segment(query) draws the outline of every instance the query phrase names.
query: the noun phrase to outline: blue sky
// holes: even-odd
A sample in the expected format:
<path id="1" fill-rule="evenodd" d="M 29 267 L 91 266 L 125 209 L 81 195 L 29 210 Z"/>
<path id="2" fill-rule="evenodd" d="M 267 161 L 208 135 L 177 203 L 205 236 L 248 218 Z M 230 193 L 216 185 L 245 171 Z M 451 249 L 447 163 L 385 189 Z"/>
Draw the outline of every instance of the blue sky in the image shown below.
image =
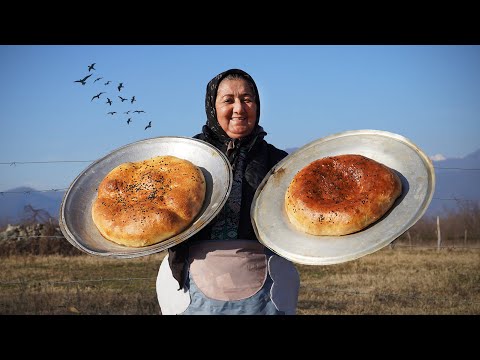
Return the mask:
<path id="1" fill-rule="evenodd" d="M 268 133 L 266 140 L 283 149 L 302 146 L 325 136 L 348 130 L 368 129 L 385 130 L 405 136 L 430 156 L 441 154 L 446 157 L 464 157 L 480 148 L 480 46 L 441 45 L 431 46 L 376 45 L 372 46 L 278 45 L 148 45 L 93 45 L 21 45 L 17 46 L 0 46 L 0 162 L 9 164 L 0 164 L 0 192 L 20 186 L 28 186 L 41 190 L 66 188 L 88 166 L 89 162 L 26 164 L 9 165 L 13 162 L 69 161 L 88 161 L 100 158 L 119 147 L 142 139 L 160 136 L 194 136 L 205 122 L 204 100 L 206 83 L 218 73 L 230 68 L 240 68 L 251 74 L 259 88 L 261 103 L 261 124 Z M 95 70 L 85 86 L 73 81 L 89 75 L 88 66 L 95 62 Z M 145 110 L 145 114 L 132 116 L 132 123 L 127 124 L 127 110 Z M 130 98 L 134 95 L 138 101 L 121 103 L 118 95 Z M 121 81 L 125 86 L 120 93 L 115 88 Z M 91 101 L 91 97 L 103 91 L 101 98 Z M 143 130 L 147 122 L 152 120 L 152 128 Z M 111 106 L 105 103 L 108 96 L 115 103 Z M 107 115 L 108 111 L 118 111 L 115 115 Z M 113 81 L 110 85 L 104 85 L 107 80 Z M 104 78 L 94 83 L 97 77 Z"/>

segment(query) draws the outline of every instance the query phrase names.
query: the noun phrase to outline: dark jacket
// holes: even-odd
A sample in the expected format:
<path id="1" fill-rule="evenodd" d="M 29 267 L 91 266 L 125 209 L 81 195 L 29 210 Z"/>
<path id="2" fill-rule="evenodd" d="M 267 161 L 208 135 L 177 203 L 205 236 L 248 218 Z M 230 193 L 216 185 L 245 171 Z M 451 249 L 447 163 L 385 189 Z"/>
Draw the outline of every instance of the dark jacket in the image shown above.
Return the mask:
<path id="1" fill-rule="evenodd" d="M 258 240 L 255 234 L 250 217 L 250 211 L 256 189 L 272 167 L 289 154 L 279 149 L 263 140 L 267 134 L 259 124 L 260 114 L 260 98 L 256 84 L 252 77 L 241 69 L 230 69 L 217 75 L 207 84 L 205 102 L 207 121 L 202 128 L 202 132 L 193 137 L 208 142 L 225 154 L 235 171 L 243 171 L 242 184 L 242 196 L 237 234 L 237 239 L 247 239 Z M 249 135 L 241 139 L 230 139 L 218 122 L 215 103 L 219 85 L 224 78 L 231 74 L 242 77 L 252 86 L 257 107 L 255 127 Z M 214 218 L 208 225 L 185 241 L 169 249 L 169 264 L 174 277 L 179 283 L 182 289 L 185 278 L 185 270 L 188 257 L 188 249 L 190 244 L 195 241 L 211 239 L 212 225 L 215 221 Z M 235 168 L 237 156 L 241 152 L 242 156 L 247 151 L 245 168 L 240 170 Z"/>
<path id="2" fill-rule="evenodd" d="M 266 142 L 263 137 L 267 134 L 261 130 L 248 153 L 244 177 L 242 184 L 242 198 L 240 214 L 240 221 L 238 231 L 238 239 L 253 239 L 258 240 L 254 231 L 250 216 L 251 207 L 256 190 L 271 168 L 289 154 Z M 188 246 L 194 241 L 210 239 L 211 228 L 210 223 L 187 240 L 169 249 L 169 262 L 173 275 L 179 283 L 181 289 L 186 275 L 184 271 L 188 255 Z M 204 133 L 195 135 L 194 137 L 205 141 L 207 140 Z"/>

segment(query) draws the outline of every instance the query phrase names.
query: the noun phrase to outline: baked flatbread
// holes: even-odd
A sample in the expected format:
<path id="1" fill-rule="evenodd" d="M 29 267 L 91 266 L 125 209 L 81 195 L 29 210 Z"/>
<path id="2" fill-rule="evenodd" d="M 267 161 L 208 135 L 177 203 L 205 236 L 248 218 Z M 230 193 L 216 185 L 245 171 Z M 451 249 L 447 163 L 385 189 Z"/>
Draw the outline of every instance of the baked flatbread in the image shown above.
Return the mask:
<path id="1" fill-rule="evenodd" d="M 105 238 L 116 243 L 130 247 L 140 247 L 154 244 L 169 238 L 179 233 L 191 224 L 201 209 L 205 198 L 206 184 L 202 171 L 190 161 L 173 156 L 166 155 L 136 162 L 126 162 L 116 167 L 107 174 L 98 186 L 98 195 L 92 206 L 92 215 L 93 221 L 100 232 Z"/>
<path id="2" fill-rule="evenodd" d="M 345 235 L 359 231 L 381 218 L 391 207 L 402 192 L 402 185 L 399 177 L 392 169 L 372 159 L 361 155 L 350 154 L 322 158 L 312 162 L 299 171 L 292 180 L 285 194 L 285 209 L 291 223 L 299 230 L 309 234 L 318 235 Z"/>

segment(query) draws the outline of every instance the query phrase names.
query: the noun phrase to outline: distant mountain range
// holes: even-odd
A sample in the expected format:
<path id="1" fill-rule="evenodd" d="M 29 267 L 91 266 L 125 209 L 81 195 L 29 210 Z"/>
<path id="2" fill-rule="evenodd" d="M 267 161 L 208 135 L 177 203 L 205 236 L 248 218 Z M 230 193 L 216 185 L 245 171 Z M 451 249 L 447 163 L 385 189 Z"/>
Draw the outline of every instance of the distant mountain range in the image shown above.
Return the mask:
<path id="1" fill-rule="evenodd" d="M 65 191 L 40 192 L 28 187 L 19 187 L 3 192 L 0 196 L 0 226 L 8 224 L 17 224 L 25 218 L 25 206 L 30 205 L 37 210 L 41 209 L 47 211 L 49 215 L 55 218 L 58 218 L 60 207 Z"/>
<path id="2" fill-rule="evenodd" d="M 436 187 L 431 204 L 427 210 L 427 214 L 433 215 L 437 215 L 449 210 L 457 209 L 460 203 L 470 202 L 480 204 L 480 149 L 463 158 L 448 158 L 444 160 L 432 161 L 435 169 L 436 179 Z M 446 200 L 448 199 L 458 199 L 456 200 Z"/>
<path id="3" fill-rule="evenodd" d="M 436 179 L 436 186 L 434 195 L 426 214 L 434 216 L 448 211 L 457 209 L 459 205 L 465 201 L 473 202 L 478 205 L 480 201 L 480 149 L 463 158 L 449 158 L 442 160 L 432 160 L 435 169 Z M 35 209 L 42 209 L 46 211 L 53 217 L 58 218 L 61 204 L 65 191 L 49 192 L 39 192 L 34 189 L 27 187 L 19 187 L 3 192 L 0 196 L 0 227 L 9 223 L 15 224 L 21 221 L 25 216 L 24 206 L 30 205 Z M 299 148 L 289 148 L 284 150 L 291 154 Z M 436 155 L 434 158 L 442 159 L 442 156 Z"/>

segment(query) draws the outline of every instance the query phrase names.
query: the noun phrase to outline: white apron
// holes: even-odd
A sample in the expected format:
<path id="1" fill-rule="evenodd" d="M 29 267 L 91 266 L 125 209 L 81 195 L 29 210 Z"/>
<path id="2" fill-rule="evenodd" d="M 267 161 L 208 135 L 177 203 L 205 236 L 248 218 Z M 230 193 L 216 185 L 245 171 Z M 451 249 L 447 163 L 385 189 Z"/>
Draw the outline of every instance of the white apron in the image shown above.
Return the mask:
<path id="1" fill-rule="evenodd" d="M 189 256 L 186 274 L 187 278 L 183 289 L 178 290 L 178 283 L 173 277 L 168 261 L 168 255 L 163 259 L 158 274 L 156 284 L 157 295 L 162 314 L 166 315 L 181 314 L 208 314 L 229 315 L 238 314 L 251 315 L 255 314 L 262 315 L 276 314 L 281 315 L 292 315 L 296 313 L 299 287 L 299 275 L 294 265 L 289 261 L 273 253 L 257 241 L 247 240 L 209 240 L 192 244 L 189 249 Z"/>

